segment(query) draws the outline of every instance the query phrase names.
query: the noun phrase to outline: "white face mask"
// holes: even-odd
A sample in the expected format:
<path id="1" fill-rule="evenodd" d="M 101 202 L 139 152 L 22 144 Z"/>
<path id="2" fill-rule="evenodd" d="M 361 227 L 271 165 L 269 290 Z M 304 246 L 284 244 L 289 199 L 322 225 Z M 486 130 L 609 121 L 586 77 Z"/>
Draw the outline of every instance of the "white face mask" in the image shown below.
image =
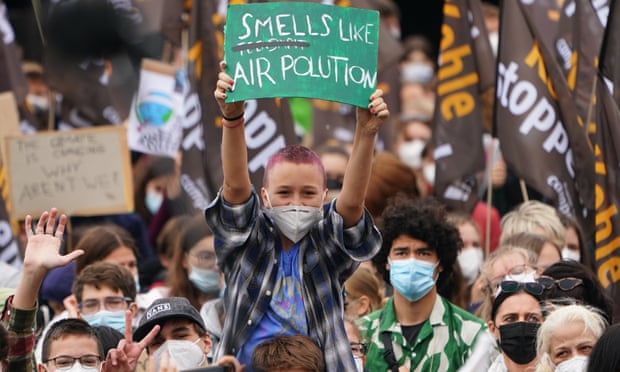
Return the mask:
<path id="1" fill-rule="evenodd" d="M 423 175 L 425 180 L 432 186 L 434 186 L 435 182 L 435 177 L 436 167 L 435 163 L 430 163 L 432 164 L 428 164 L 423 167 Z"/>
<path id="2" fill-rule="evenodd" d="M 28 94 L 26 98 L 27 101 L 32 107 L 35 112 L 41 112 L 49 110 L 49 101 L 47 97 L 42 96 L 34 94 Z"/>
<path id="3" fill-rule="evenodd" d="M 557 365 L 554 372 L 585 372 L 587 369 L 588 361 L 588 357 L 580 355 L 570 359 L 562 362 Z"/>
<path id="4" fill-rule="evenodd" d="M 81 365 L 79 361 L 75 361 L 75 362 L 71 368 L 62 370 L 64 372 L 100 372 L 102 364 L 100 364 L 99 368 L 93 367 L 86 367 Z M 0 372 L 2 372 L 2 366 L 0 366 Z M 44 367 L 47 372 L 48 370 L 46 366 L 45 365 Z"/>
<path id="5" fill-rule="evenodd" d="M 491 43 L 491 48 L 495 57 L 497 57 L 498 52 L 499 40 L 499 34 L 496 30 L 495 32 L 491 32 L 488 34 L 490 45 Z"/>
<path id="6" fill-rule="evenodd" d="M 401 161 L 405 163 L 410 167 L 414 169 L 420 169 L 422 166 L 422 153 L 427 144 L 427 142 L 421 139 L 416 139 L 414 140 L 408 141 L 401 143 L 398 149 L 398 155 Z"/>
<path id="7" fill-rule="evenodd" d="M 304 237 L 316 223 L 323 218 L 323 212 L 322 208 L 311 207 L 307 206 L 286 206 L 272 207 L 268 193 L 267 197 L 270 207 L 268 211 L 270 216 L 282 234 L 294 243 L 296 243 Z"/>
<path id="8" fill-rule="evenodd" d="M 354 357 L 354 360 L 357 372 L 364 372 L 364 361 L 362 357 Z"/>
<path id="9" fill-rule="evenodd" d="M 269 210 L 269 214 L 282 234 L 294 243 L 296 243 L 304 237 L 310 230 L 314 224 L 323 218 L 322 209 L 313 207 L 303 206 L 283 206 L 279 207 L 274 207 Z"/>
<path id="10" fill-rule="evenodd" d="M 564 247 L 561 252 L 562 258 L 564 260 L 571 260 L 575 261 L 580 262 L 580 255 L 579 251 L 575 251 L 570 249 L 566 247 Z"/>
<path id="11" fill-rule="evenodd" d="M 202 338 L 198 338 L 196 341 L 176 340 L 167 340 L 152 354 L 155 360 L 156 366 L 155 370 L 158 371 L 161 362 L 161 358 L 164 352 L 167 352 L 171 359 L 173 359 L 178 370 L 182 370 L 200 367 L 205 361 L 205 355 L 197 344 Z"/>
<path id="12" fill-rule="evenodd" d="M 479 273 L 480 267 L 483 261 L 483 253 L 481 249 L 472 247 L 468 247 L 461 250 L 457 257 L 459 265 L 461 269 L 463 275 L 466 279 L 468 285 L 472 284 L 476 279 Z"/>
<path id="13" fill-rule="evenodd" d="M 434 75 L 434 71 L 433 67 L 427 64 L 418 62 L 406 62 L 402 67 L 401 74 L 401 78 L 404 83 L 415 83 L 419 84 L 424 85 L 431 81 Z"/>

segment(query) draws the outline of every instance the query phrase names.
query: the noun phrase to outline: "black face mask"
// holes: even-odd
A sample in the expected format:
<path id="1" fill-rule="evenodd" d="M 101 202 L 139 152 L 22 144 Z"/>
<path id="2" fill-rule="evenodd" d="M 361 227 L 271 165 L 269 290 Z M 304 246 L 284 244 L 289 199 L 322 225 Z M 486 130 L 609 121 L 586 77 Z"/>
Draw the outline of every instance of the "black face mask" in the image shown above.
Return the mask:
<path id="1" fill-rule="evenodd" d="M 513 361 L 518 364 L 526 364 L 532 361 L 536 356 L 536 339 L 537 331 L 540 326 L 540 323 L 519 322 L 499 326 L 500 340 L 500 346 L 503 352 Z"/>

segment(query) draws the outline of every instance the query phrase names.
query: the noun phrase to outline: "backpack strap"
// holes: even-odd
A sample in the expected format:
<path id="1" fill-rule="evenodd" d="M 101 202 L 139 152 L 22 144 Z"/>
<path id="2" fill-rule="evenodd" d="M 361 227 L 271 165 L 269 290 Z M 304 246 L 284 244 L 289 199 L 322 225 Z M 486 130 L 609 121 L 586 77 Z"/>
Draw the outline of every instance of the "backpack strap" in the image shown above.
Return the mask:
<path id="1" fill-rule="evenodd" d="M 386 363 L 387 363 L 389 367 L 389 371 L 394 372 L 398 372 L 399 366 L 395 356 L 393 348 L 392 341 L 390 337 L 390 332 L 386 331 L 380 333 L 381 340 L 384 346 L 384 359 Z M 380 317 L 380 325 L 382 322 L 384 313 L 382 310 Z"/>

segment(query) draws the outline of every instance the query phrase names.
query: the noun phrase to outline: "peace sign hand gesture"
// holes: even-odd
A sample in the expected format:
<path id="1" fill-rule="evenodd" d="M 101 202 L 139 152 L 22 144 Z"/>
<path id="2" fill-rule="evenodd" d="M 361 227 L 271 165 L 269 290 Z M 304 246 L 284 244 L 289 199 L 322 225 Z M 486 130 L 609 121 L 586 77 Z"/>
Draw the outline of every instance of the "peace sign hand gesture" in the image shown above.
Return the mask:
<path id="1" fill-rule="evenodd" d="M 119 372 L 133 372 L 135 369 L 140 355 L 147 346 L 151 343 L 158 333 L 160 329 L 159 325 L 154 326 L 152 330 L 141 340 L 138 342 L 133 342 L 132 317 L 131 311 L 127 310 L 125 314 L 125 338 L 119 341 L 119 343 L 116 348 L 109 350 L 106 361 L 107 368 Z"/>

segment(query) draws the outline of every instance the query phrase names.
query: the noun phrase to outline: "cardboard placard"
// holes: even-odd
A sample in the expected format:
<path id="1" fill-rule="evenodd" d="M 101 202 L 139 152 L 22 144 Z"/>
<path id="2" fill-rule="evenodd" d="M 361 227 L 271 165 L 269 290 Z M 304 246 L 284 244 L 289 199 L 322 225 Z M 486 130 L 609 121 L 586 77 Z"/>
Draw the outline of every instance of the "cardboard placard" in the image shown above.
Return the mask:
<path id="1" fill-rule="evenodd" d="M 101 127 L 59 132 L 44 132 L 23 136 L 10 136 L 5 139 L 9 180 L 9 187 L 13 218 L 23 218 L 28 214 L 35 215 L 54 207 L 69 215 L 97 215 L 129 212 L 133 210 L 133 191 L 130 161 L 125 128 L 113 126 L 99 126 Z"/>
<path id="2" fill-rule="evenodd" d="M 235 80 L 234 91 L 227 94 L 227 103 L 255 98 L 278 97 L 297 97 L 318 98 L 346 103 L 366 108 L 377 82 L 377 69 L 379 26 L 379 13 L 375 11 L 310 3 L 292 2 L 271 2 L 228 6 L 224 48 L 228 74 Z"/>
<path id="3" fill-rule="evenodd" d="M 0 94 L 0 138 L 3 138 L 7 136 L 16 136 L 20 134 L 19 121 L 19 114 L 17 110 L 17 104 L 13 92 L 5 92 Z M 4 144 L 0 144 L 2 160 L 2 164 L 6 163 L 6 157 L 4 149 Z"/>

